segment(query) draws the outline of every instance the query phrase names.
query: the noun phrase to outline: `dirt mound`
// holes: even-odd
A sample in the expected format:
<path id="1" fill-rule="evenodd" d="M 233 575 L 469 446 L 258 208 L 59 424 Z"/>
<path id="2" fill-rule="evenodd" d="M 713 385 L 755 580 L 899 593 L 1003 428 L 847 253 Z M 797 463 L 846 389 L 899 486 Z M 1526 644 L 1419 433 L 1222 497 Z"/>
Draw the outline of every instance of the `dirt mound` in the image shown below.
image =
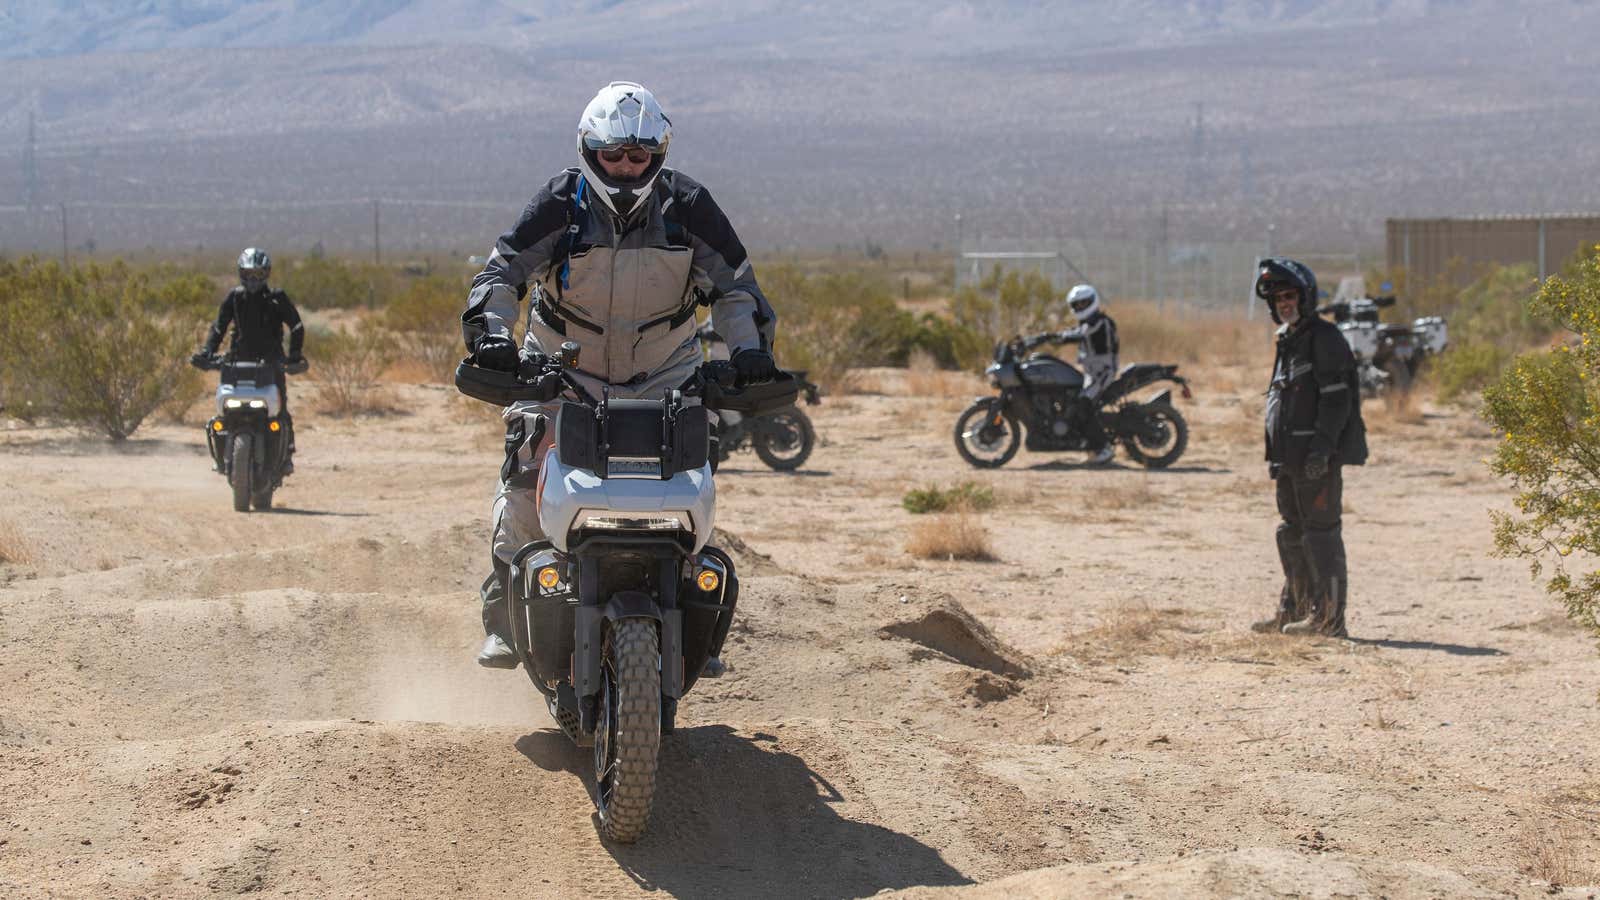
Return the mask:
<path id="1" fill-rule="evenodd" d="M 711 544 L 722 549 L 732 557 L 740 576 L 773 575 L 780 574 L 783 570 L 770 555 L 754 550 L 742 539 L 733 533 L 720 528 L 714 528 Z"/>
<path id="2" fill-rule="evenodd" d="M 986 626 L 975 618 L 959 603 L 947 597 L 941 597 L 914 610 L 910 616 L 880 628 L 879 637 L 904 639 L 914 642 L 932 653 L 971 667 L 986 670 L 999 675 L 1026 678 L 1032 675 L 1032 667 L 1024 654 L 1000 641 Z"/>
<path id="3" fill-rule="evenodd" d="M 1128 898 L 1210 897 L 1223 898 L 1345 898 L 1349 897 L 1426 898 L 1448 897 L 1461 898 L 1494 897 L 1498 894 L 1483 890 L 1456 872 L 1417 862 L 1401 862 L 1337 855 L 1308 856 L 1282 849 L 1248 848 L 1234 851 L 1209 851 L 1165 861 L 1067 865 L 1031 871 L 979 885 L 937 888 L 921 887 L 888 893 L 884 896 L 921 900 L 1019 900 L 1073 896 L 1110 896 Z"/>

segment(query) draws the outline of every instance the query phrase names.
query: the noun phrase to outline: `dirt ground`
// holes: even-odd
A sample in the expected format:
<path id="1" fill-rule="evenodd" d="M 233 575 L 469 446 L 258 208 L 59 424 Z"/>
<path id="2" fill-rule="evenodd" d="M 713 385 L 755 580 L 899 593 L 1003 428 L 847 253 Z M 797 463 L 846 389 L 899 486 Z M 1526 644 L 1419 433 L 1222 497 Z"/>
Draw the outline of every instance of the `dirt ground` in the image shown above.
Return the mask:
<path id="1" fill-rule="evenodd" d="M 683 703 L 678 734 L 665 739 L 652 830 L 637 846 L 601 843 L 588 794 L 587 755 L 560 737 L 522 674 L 480 670 L 471 659 L 481 636 L 475 590 L 488 556 L 486 522 L 501 438 L 490 417 L 441 387 L 392 387 L 396 415 L 341 421 L 301 413 L 299 466 L 271 514 L 234 514 L 195 425 L 148 427 L 123 448 L 53 429 L 0 429 L 0 877 L 5 896 L 513 896 L 857 897 L 904 889 L 904 897 L 1327 897 L 1594 896 L 1600 880 L 1600 655 L 1516 562 L 1488 558 L 1488 510 L 1505 507 L 1507 492 L 1482 466 L 1493 439 L 1469 414 L 1430 406 L 1406 416 L 1372 408 L 1372 464 L 1346 474 L 1351 641 L 1254 636 L 1247 624 L 1272 610 L 1278 583 L 1271 490 L 1260 460 L 1256 380 L 1234 372 L 1197 379 L 1189 454 L 1171 471 L 1079 468 L 1079 457 L 1022 454 L 1002 471 L 975 473 L 956 458 L 949 432 L 973 385 L 873 372 L 874 393 L 832 397 L 811 410 L 822 441 L 804 472 L 780 476 L 745 452 L 719 474 L 719 525 L 745 579 L 726 679 L 703 682 Z M 918 518 L 900 508 L 907 489 L 966 479 L 992 487 L 998 504 L 980 515 L 997 562 L 925 561 L 904 550 Z"/>

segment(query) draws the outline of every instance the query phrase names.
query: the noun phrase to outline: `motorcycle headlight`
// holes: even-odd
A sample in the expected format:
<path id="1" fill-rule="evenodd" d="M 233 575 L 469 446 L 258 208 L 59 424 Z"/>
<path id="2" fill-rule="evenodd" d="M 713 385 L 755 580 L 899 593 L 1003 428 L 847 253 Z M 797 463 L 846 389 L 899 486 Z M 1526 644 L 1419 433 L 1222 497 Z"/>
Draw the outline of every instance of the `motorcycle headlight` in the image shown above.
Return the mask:
<path id="1" fill-rule="evenodd" d="M 227 409 L 237 409 L 244 406 L 244 401 L 239 399 L 228 399 L 224 401 L 224 407 Z"/>
<path id="2" fill-rule="evenodd" d="M 684 524 L 684 517 L 677 515 L 642 515 L 626 516 L 613 514 L 588 515 L 580 520 L 579 529 L 630 531 L 668 531 L 687 530 Z"/>
<path id="3" fill-rule="evenodd" d="M 248 402 L 248 406 L 253 409 L 264 409 L 267 405 L 265 401 L 258 399 L 253 399 Z"/>

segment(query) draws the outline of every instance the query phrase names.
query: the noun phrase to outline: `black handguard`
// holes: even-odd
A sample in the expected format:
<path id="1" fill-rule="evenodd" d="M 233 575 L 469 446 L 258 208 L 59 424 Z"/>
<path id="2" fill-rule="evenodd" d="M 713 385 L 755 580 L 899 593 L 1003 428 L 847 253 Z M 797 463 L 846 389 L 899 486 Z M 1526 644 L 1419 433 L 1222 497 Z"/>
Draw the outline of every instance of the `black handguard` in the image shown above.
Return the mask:
<path id="1" fill-rule="evenodd" d="M 216 355 L 213 352 L 202 349 L 194 353 L 190 358 L 190 364 L 194 367 L 203 371 L 217 368 L 218 362 Z"/>

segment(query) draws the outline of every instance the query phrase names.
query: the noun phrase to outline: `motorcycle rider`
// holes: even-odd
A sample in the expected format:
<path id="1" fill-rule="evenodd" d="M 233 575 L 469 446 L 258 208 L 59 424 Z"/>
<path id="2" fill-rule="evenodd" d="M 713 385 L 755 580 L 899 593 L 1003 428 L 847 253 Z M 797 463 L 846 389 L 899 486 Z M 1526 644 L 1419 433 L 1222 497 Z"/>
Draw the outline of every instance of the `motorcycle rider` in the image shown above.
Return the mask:
<path id="1" fill-rule="evenodd" d="M 271 260 L 265 249 L 250 247 L 242 251 L 237 262 L 240 284 L 231 289 L 223 300 L 203 346 L 191 358 L 191 364 L 201 367 L 211 364 L 231 324 L 233 330 L 229 353 L 235 359 L 280 363 L 274 367 L 287 450 L 282 474 L 293 473 L 294 433 L 287 395 L 285 366 L 302 370 L 306 362 L 303 353 L 305 330 L 299 313 L 284 290 L 270 288 Z M 285 327 L 289 333 L 289 352 L 285 359 L 282 344 Z"/>
<path id="2" fill-rule="evenodd" d="M 1268 305 L 1277 328 L 1275 361 L 1265 407 L 1266 460 L 1276 484 L 1276 502 L 1282 520 L 1276 532 L 1277 545 L 1285 579 L 1275 615 L 1251 626 L 1258 631 L 1346 637 L 1347 565 L 1341 530 L 1342 466 L 1365 464 L 1367 449 L 1355 358 L 1336 325 L 1316 315 L 1317 289 L 1315 277 L 1308 267 L 1288 258 L 1272 257 L 1261 261 L 1254 292 Z"/>
<path id="3" fill-rule="evenodd" d="M 605 388 L 616 398 L 658 397 L 685 381 L 702 361 L 695 320 L 696 306 L 709 303 L 714 329 L 727 340 L 741 385 L 771 380 L 777 372 L 772 352 L 774 313 L 758 286 L 744 247 L 706 188 L 665 165 L 672 125 L 651 92 L 637 83 L 618 81 L 603 87 L 582 111 L 577 130 L 578 165 L 558 173 L 531 200 L 514 226 L 500 237 L 483 271 L 474 278 L 462 317 L 463 337 L 476 365 L 505 372 L 541 364 L 567 340 L 581 347 L 576 379 L 595 397 Z M 544 538 L 537 520 L 534 493 L 543 456 L 553 440 L 549 425 L 561 385 L 547 378 L 545 402 L 520 402 L 505 409 L 507 455 L 492 508 L 492 572 L 481 589 L 486 638 L 477 660 L 488 668 L 515 668 L 518 662 L 508 640 L 509 606 L 506 585 L 510 560 L 527 542 Z M 521 349 L 511 333 L 525 295 L 531 307 Z"/>
<path id="4" fill-rule="evenodd" d="M 1079 344 L 1078 363 L 1087 380 L 1077 402 L 1076 416 L 1083 423 L 1091 454 L 1088 463 L 1092 465 L 1104 465 L 1113 459 L 1114 448 L 1107 439 L 1099 414 L 1099 397 L 1116 376 L 1119 348 L 1116 323 L 1105 311 L 1098 291 L 1090 284 L 1078 284 L 1067 293 L 1066 302 L 1078 324 L 1075 328 L 1041 335 L 1042 342 Z"/>

